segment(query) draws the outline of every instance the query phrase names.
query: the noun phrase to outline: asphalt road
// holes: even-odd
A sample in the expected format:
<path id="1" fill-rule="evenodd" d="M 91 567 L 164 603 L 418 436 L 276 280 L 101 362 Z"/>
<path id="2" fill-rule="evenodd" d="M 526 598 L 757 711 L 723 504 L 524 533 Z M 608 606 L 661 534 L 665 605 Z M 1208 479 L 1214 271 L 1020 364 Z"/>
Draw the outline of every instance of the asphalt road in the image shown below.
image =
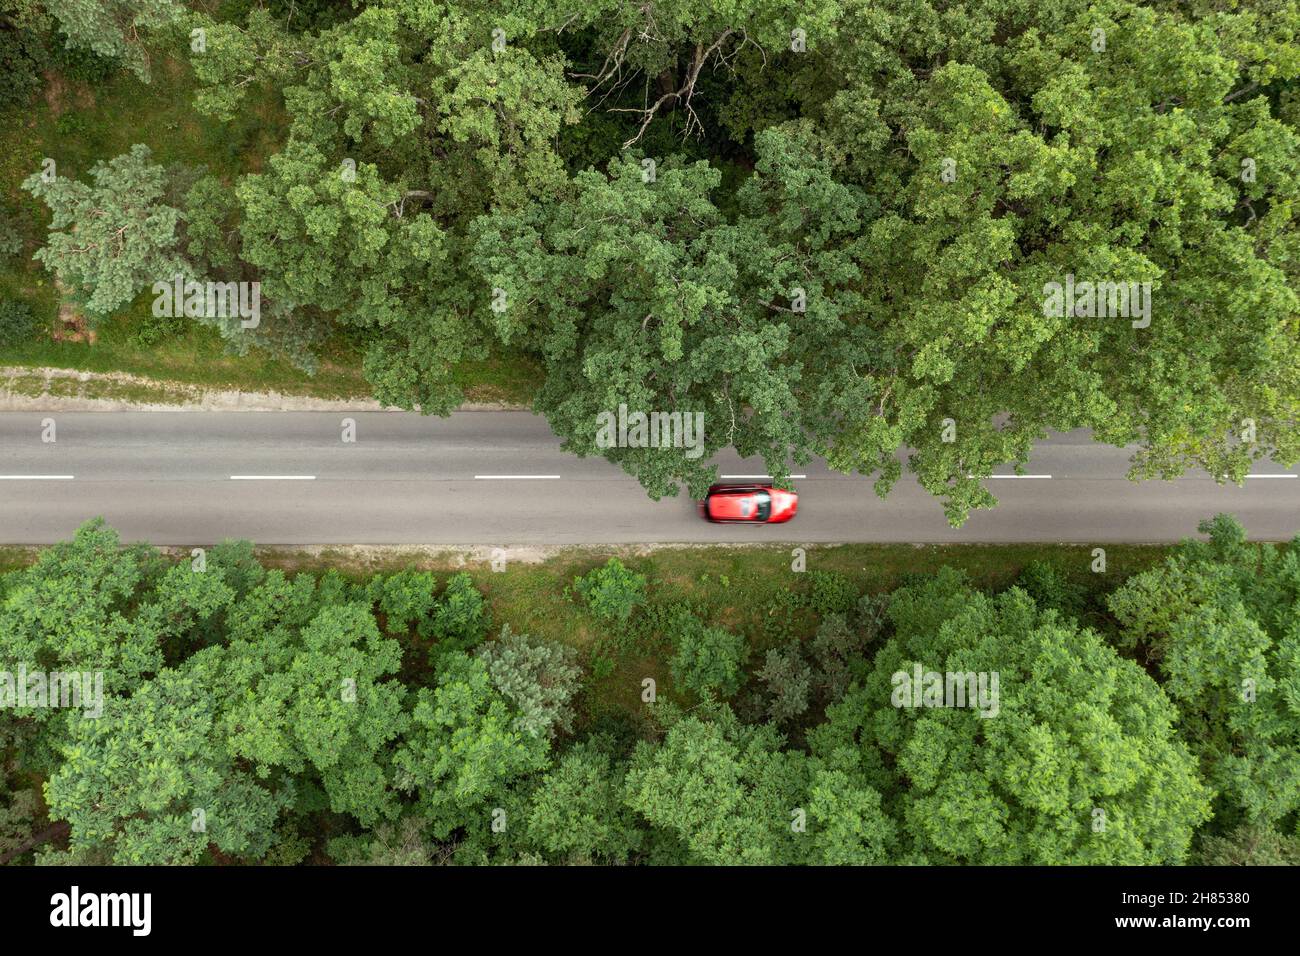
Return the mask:
<path id="1" fill-rule="evenodd" d="M 1203 473 L 1173 481 L 1134 483 L 1125 478 L 1130 452 L 1093 443 L 1085 431 L 1056 435 L 1036 447 L 1025 478 L 994 478 L 989 483 L 1000 505 L 974 514 L 962 529 L 949 528 L 938 502 L 905 474 L 886 501 L 874 495 L 870 479 L 838 475 L 818 461 L 796 468 L 800 513 L 787 525 L 755 527 L 707 524 L 686 496 L 652 502 L 633 478 L 601 459 L 581 459 L 565 453 L 543 419 L 524 412 L 460 412 L 446 419 L 399 413 L 0 413 L 0 543 L 41 544 L 65 539 L 87 518 L 101 514 L 128 539 L 163 544 L 206 544 L 233 536 L 267 544 L 386 544 L 511 545 L 666 542 L 1158 542 L 1192 536 L 1200 520 L 1223 510 L 1236 514 L 1254 538 L 1284 540 L 1300 532 L 1300 481 L 1293 471 L 1261 463 L 1243 487 L 1220 485 Z M 761 474 L 764 465 L 732 455 L 717 458 L 723 476 Z M 357 441 L 346 445 L 340 437 L 344 417 L 357 420 Z M 42 418 L 55 418 L 56 442 L 42 443 Z"/>

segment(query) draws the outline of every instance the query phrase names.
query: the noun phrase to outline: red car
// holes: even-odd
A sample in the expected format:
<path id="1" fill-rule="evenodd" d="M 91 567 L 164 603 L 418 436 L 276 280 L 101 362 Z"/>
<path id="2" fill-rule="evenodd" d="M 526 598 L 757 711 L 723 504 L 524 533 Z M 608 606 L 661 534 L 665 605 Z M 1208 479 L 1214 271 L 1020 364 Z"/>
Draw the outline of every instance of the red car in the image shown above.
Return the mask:
<path id="1" fill-rule="evenodd" d="M 702 514 L 711 522 L 768 523 L 781 523 L 789 520 L 796 514 L 798 497 L 794 491 L 786 491 L 769 484 L 713 484 L 701 505 Z"/>

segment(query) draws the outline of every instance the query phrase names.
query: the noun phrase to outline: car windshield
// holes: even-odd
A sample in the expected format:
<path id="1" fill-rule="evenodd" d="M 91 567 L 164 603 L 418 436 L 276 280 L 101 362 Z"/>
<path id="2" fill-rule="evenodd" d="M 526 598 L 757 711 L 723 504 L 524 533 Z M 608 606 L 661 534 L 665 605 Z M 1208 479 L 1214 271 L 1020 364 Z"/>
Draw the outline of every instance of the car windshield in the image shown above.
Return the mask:
<path id="1" fill-rule="evenodd" d="M 769 494 L 764 491 L 759 491 L 753 497 L 757 507 L 756 521 L 767 521 L 770 516 L 771 510 L 771 499 Z"/>

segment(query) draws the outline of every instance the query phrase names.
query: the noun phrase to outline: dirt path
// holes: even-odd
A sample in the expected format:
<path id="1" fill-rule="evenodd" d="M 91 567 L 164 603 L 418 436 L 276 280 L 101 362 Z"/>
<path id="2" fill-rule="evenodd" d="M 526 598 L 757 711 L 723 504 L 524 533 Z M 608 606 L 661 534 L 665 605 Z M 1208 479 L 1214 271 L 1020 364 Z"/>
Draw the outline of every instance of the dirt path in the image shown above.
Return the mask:
<path id="1" fill-rule="evenodd" d="M 371 399 L 326 399 L 273 392 L 250 392 L 210 388 L 177 382 L 150 379 L 124 373 L 96 373 L 70 369 L 0 366 L 0 411 L 189 411 L 399 411 Z M 466 403 L 460 407 L 469 410 L 519 410 L 521 406 L 498 403 Z"/>

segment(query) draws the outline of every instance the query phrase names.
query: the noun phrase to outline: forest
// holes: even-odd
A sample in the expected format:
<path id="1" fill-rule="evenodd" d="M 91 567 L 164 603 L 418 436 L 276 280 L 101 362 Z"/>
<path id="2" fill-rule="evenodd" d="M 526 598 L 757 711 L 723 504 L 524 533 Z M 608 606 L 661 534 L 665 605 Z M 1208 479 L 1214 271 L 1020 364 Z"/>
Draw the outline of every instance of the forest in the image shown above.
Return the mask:
<path id="1" fill-rule="evenodd" d="M 893 589 L 859 588 L 854 573 L 818 568 L 818 551 L 771 582 L 749 618 L 736 613 L 755 569 L 704 575 L 684 591 L 663 557 L 585 559 L 550 616 L 568 616 L 560 639 L 532 635 L 519 607 L 496 602 L 511 574 L 402 570 L 372 574 L 267 568 L 247 541 L 170 557 L 147 545 L 126 546 L 98 519 L 0 580 L 0 752 L 0 861 L 42 864 L 646 865 L 1295 864 L 1300 860 L 1300 544 L 1251 544 L 1234 518 L 1222 514 L 1200 526 L 1206 536 L 1145 557 L 1141 571 L 1099 574 L 1053 558 L 1028 560 L 1004 586 L 978 586 L 957 566 L 904 571 Z M 59 701 L 17 696 L 19 670 L 27 674 L 100 674 L 102 698 Z M 900 695 L 900 683 L 916 672 L 980 675 L 981 699 L 954 706 L 928 684 Z"/>
<path id="2" fill-rule="evenodd" d="M 7 395 L 49 367 L 105 377 L 128 400 L 148 383 L 361 399 L 435 416 L 486 400 L 539 412 L 570 453 L 612 460 L 653 499 L 706 492 L 720 451 L 758 459 L 779 487 L 797 466 L 819 459 L 885 497 L 901 481 L 919 481 L 953 527 L 997 503 L 984 479 L 1027 460 L 1048 433 L 1088 428 L 1098 443 L 1135 449 L 1128 478 L 1244 481 L 1254 464 L 1300 462 L 1300 1 L 1272 0 L 0 0 L 0 384 Z M 1186 518 L 1202 535 L 1175 545 L 1112 545 L 1110 566 L 1081 546 L 791 549 L 581 549 L 528 568 L 411 559 L 399 568 L 290 556 L 238 539 L 191 551 L 130 542 L 100 517 L 45 549 L 0 547 L 0 865 L 1263 865 L 1300 863 L 1300 540 L 1260 542 L 1217 506 Z M 594 423 L 624 407 L 705 424 L 686 454 L 602 441 Z"/>
<path id="3" fill-rule="evenodd" d="M 23 364 L 147 365 L 166 347 L 168 374 L 206 376 L 223 361 L 213 335 L 236 357 L 225 374 L 282 376 L 308 389 L 313 371 L 398 407 L 445 415 L 487 378 L 543 414 L 571 451 L 613 459 L 656 497 L 707 487 L 712 453 L 727 446 L 762 458 L 778 479 L 815 454 L 842 471 L 873 475 L 883 496 L 909 468 L 957 524 L 995 500 L 982 481 L 997 465 L 1021 463 L 1047 429 L 1091 428 L 1100 442 L 1139 447 L 1131 476 L 1170 478 L 1194 467 L 1236 482 L 1262 457 L 1287 465 L 1300 459 L 1300 338 L 1297 334 L 1300 13 L 1294 0 L 773 0 L 544 0 L 227 0 L 2 0 L 0 10 L 3 219 L 0 272 L 0 358 Z M 590 421 L 618 406 L 704 414 L 711 426 L 699 459 L 598 447 Z M 175 278 L 260 284 L 258 325 L 222 316 L 152 316 L 148 289 Z M 94 334 L 126 351 L 49 342 L 51 326 L 71 309 L 77 341 Z M 1102 304 L 1048 307 L 1044 290 L 1086 287 Z M 1139 321 L 1112 312 L 1128 288 L 1145 290 Z"/>

